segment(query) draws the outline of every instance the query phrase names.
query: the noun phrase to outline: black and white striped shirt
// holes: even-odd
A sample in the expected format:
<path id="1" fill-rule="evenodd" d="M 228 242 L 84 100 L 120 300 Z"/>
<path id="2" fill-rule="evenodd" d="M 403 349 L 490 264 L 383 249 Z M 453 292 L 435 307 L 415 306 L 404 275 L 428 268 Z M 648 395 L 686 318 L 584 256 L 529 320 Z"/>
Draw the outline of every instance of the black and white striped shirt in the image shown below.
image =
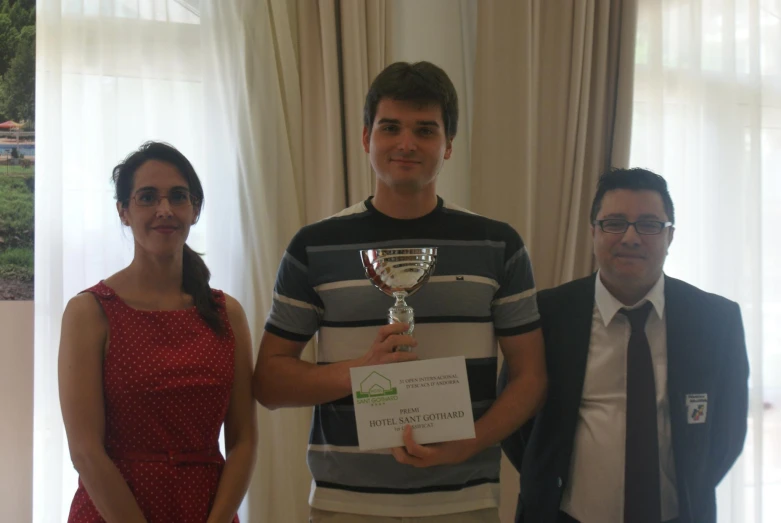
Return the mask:
<path id="1" fill-rule="evenodd" d="M 377 290 L 365 276 L 359 253 L 361 249 L 389 247 L 438 247 L 437 268 L 428 283 L 406 301 L 415 311 L 416 352 L 421 359 L 465 355 L 475 420 L 484 414 L 495 400 L 497 362 L 497 337 L 523 334 L 539 327 L 535 287 L 529 258 L 519 234 L 510 226 L 446 204 L 440 198 L 436 209 L 422 218 L 403 220 L 391 218 L 374 209 L 370 199 L 349 208 L 332 217 L 301 229 L 291 242 L 281 262 L 266 330 L 287 339 L 306 342 L 317 333 L 317 364 L 326 364 L 360 357 L 370 348 L 378 328 L 387 322 L 387 312 L 394 300 Z M 388 450 L 359 452 L 352 396 L 315 406 L 307 458 L 313 477 L 310 504 L 321 510 L 393 517 L 420 517 L 476 510 L 498 506 L 500 446 L 491 447 L 461 464 L 420 469 L 397 463 Z"/>

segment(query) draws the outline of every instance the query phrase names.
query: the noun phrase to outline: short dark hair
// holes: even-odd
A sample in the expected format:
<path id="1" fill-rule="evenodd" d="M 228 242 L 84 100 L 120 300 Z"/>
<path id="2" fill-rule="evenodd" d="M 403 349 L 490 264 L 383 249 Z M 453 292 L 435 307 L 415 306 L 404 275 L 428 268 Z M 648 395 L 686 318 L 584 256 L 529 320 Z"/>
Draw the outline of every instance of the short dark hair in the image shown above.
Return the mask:
<path id="1" fill-rule="evenodd" d="M 364 125 L 371 131 L 380 99 L 387 98 L 395 100 L 419 102 L 425 104 L 436 104 L 441 108 L 446 137 L 450 139 L 456 136 L 458 121 L 458 100 L 455 88 L 448 76 L 441 68 L 429 62 L 422 61 L 414 63 L 396 62 L 386 67 L 373 81 L 366 96 L 364 108 Z"/>
<path id="2" fill-rule="evenodd" d="M 590 222 L 594 223 L 600 210 L 602 201 L 606 193 L 613 190 L 626 189 L 635 191 L 650 190 L 659 193 L 662 199 L 665 211 L 670 222 L 675 223 L 673 202 L 669 193 L 665 179 L 652 171 L 640 168 L 630 168 L 626 169 L 614 169 L 601 175 L 597 187 L 591 209 Z"/>

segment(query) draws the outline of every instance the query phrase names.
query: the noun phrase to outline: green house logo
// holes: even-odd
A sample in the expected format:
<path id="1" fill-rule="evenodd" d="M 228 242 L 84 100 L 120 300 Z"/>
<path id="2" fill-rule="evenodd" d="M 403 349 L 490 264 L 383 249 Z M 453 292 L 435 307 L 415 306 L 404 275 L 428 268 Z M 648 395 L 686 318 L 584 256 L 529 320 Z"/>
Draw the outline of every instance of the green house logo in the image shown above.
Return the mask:
<path id="1" fill-rule="evenodd" d="M 376 397 L 395 396 L 397 395 L 397 388 L 390 386 L 392 385 L 390 379 L 373 370 L 360 384 L 360 390 L 355 391 L 356 398 L 363 399 Z"/>

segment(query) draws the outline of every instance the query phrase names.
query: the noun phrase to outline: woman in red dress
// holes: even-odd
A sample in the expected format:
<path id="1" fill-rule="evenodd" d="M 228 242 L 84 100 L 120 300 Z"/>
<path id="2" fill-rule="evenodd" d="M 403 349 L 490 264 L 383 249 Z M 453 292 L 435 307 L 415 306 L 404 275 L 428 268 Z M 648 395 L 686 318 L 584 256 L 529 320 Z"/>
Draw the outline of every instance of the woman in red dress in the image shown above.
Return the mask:
<path id="1" fill-rule="evenodd" d="M 191 164 L 180 152 L 165 143 L 148 142 L 118 165 L 113 171 L 119 219 L 132 230 L 135 248 L 132 264 L 70 300 L 63 315 L 59 363 L 60 400 L 72 462 L 79 474 L 79 486 L 70 509 L 69 523 L 115 522 L 182 523 L 237 522 L 236 512 L 246 492 L 255 460 L 257 434 L 254 402 L 251 391 L 251 341 L 245 314 L 236 299 L 209 287 L 210 273 L 200 256 L 185 244 L 191 226 L 197 222 L 203 203 L 203 188 Z M 224 424 L 226 459 L 221 455 L 217 440 Z"/>

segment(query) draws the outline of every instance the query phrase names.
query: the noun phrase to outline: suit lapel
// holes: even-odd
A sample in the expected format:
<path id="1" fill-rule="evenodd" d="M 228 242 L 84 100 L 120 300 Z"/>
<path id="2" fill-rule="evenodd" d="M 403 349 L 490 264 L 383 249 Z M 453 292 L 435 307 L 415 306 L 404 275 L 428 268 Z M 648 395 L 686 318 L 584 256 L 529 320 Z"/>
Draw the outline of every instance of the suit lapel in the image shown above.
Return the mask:
<path id="1" fill-rule="evenodd" d="M 572 291 L 560 312 L 562 335 L 562 342 L 560 346 L 567 348 L 567 354 L 559 355 L 559 361 L 563 362 L 561 369 L 561 392 L 562 419 L 564 424 L 564 441 L 570 442 L 569 449 L 570 455 L 575 435 L 581 402 L 591 336 L 595 289 L 595 274 L 590 277 L 573 282 Z"/>
<path id="2" fill-rule="evenodd" d="M 665 276 L 665 316 L 667 332 L 667 384 L 673 449 L 676 466 L 677 487 L 681 522 L 690 521 L 691 511 L 687 481 L 685 433 L 687 416 L 684 397 L 687 374 L 687 333 L 690 333 L 691 311 L 687 311 L 686 297 L 677 280 Z"/>
<path id="3" fill-rule="evenodd" d="M 684 305 L 679 294 L 679 290 L 672 279 L 665 275 L 665 297 L 667 340 L 668 382 L 668 392 L 671 402 L 674 394 L 679 394 L 681 390 L 680 384 L 681 380 L 680 372 L 683 355 L 681 353 L 686 327 L 685 322 L 686 314 L 683 309 Z"/>
<path id="4" fill-rule="evenodd" d="M 665 297 L 667 340 L 667 355 L 668 395 L 670 404 L 671 420 L 674 440 L 676 432 L 680 434 L 686 422 L 686 415 L 682 398 L 686 376 L 686 340 L 689 324 L 691 311 L 687 312 L 684 297 L 681 293 L 681 288 L 677 285 L 675 280 L 665 276 Z"/>

